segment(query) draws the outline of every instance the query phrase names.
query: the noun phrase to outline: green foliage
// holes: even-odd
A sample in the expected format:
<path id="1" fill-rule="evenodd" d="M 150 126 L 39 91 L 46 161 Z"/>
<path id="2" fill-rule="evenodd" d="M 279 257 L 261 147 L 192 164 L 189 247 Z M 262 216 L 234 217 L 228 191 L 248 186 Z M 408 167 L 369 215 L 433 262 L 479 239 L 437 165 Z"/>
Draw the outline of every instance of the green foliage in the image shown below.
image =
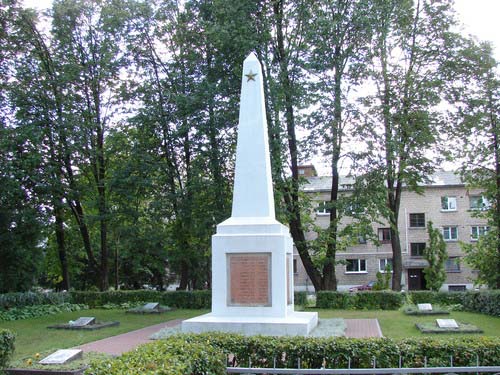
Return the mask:
<path id="1" fill-rule="evenodd" d="M 61 293 L 48 293 L 28 292 L 23 293 L 12 293 L 0 294 L 0 309 L 7 309 L 16 307 L 19 308 L 27 306 L 40 305 L 55 305 L 60 304 L 67 303 L 71 301 L 71 297 L 70 293 L 63 292 Z"/>
<path id="2" fill-rule="evenodd" d="M 404 307 L 403 312 L 407 315 L 441 315 L 445 314 L 445 315 L 449 314 L 449 309 L 442 307 L 438 305 L 432 305 L 432 310 L 419 310 L 417 306 L 415 305 L 409 305 Z"/>
<path id="3" fill-rule="evenodd" d="M 317 299 L 316 306 L 319 308 L 346 309 L 366 309 L 371 310 L 375 309 L 390 310 L 394 310 L 400 308 L 403 303 L 403 296 L 401 293 L 388 291 L 381 291 L 349 293 L 328 291 L 321 291 L 317 293 Z"/>
<path id="4" fill-rule="evenodd" d="M 52 305 L 41 305 L 27 306 L 18 308 L 14 307 L 5 311 L 0 310 L 0 321 L 9 321 L 26 319 L 44 316 L 57 314 L 62 312 L 66 312 L 77 311 L 84 309 L 88 309 L 87 305 L 80 304 L 76 304 L 62 303 L 64 304 Z"/>
<path id="5" fill-rule="evenodd" d="M 148 374 L 152 375 L 157 374 L 171 375 L 186 374 L 200 375 L 203 374 L 222 375 L 226 374 L 226 358 L 223 352 L 210 344 L 209 337 L 206 341 L 190 342 L 186 340 L 181 336 L 177 336 L 151 344 L 144 345 L 115 359 L 93 362 L 84 374 L 91 375 L 96 374 L 103 375 Z"/>
<path id="6" fill-rule="evenodd" d="M 465 260 L 472 268 L 478 271 L 477 278 L 473 281 L 477 285 L 485 284 L 491 288 L 496 288 L 498 282 L 500 271 L 499 267 L 500 263 L 500 253 L 498 250 L 499 245 L 498 230 L 497 228 L 491 228 L 488 232 L 483 235 L 479 236 L 477 243 L 461 243 L 462 249 L 466 252 Z"/>
<path id="7" fill-rule="evenodd" d="M 10 358 L 14 351 L 15 334 L 8 330 L 4 329 L 0 329 L 0 370 L 7 365 Z"/>
<path id="8" fill-rule="evenodd" d="M 145 301 L 154 302 L 158 302 L 162 305 L 178 308 L 197 309 L 210 308 L 211 304 L 211 291 L 207 290 L 199 291 L 185 291 L 163 292 L 148 290 L 135 290 L 131 291 L 117 291 L 99 292 L 77 291 L 71 292 L 72 302 L 75 303 L 88 305 L 92 308 L 109 304 L 113 304 L 132 303 Z"/>
<path id="9" fill-rule="evenodd" d="M 438 291 L 443 283 L 446 279 L 446 273 L 444 265 L 448 257 L 446 248 L 446 244 L 441 233 L 438 229 L 433 227 L 432 222 L 428 220 L 427 229 L 429 237 L 429 243 L 424 250 L 424 259 L 428 261 L 428 266 L 423 269 L 427 287 L 431 290 Z"/>
<path id="10" fill-rule="evenodd" d="M 471 292 L 463 294 L 463 299 L 462 304 L 465 310 L 469 311 L 478 312 L 489 315 L 500 317 L 500 291 L 496 290 L 497 291 L 475 292 Z"/>
<path id="11" fill-rule="evenodd" d="M 225 359 L 228 354 L 232 355 L 232 364 L 238 366 L 248 366 L 250 361 L 253 367 L 264 368 L 273 366 L 275 362 L 277 368 L 296 368 L 299 360 L 301 368 L 347 368 L 350 361 L 351 367 L 364 368 L 373 368 L 373 356 L 377 359 L 377 368 L 398 366 L 401 355 L 403 367 L 423 367 L 426 356 L 428 366 L 448 366 L 451 356 L 455 366 L 476 366 L 477 354 L 481 365 L 495 365 L 500 355 L 500 338 L 467 338 L 440 340 L 426 338 L 422 339 L 407 339 L 398 341 L 386 338 L 372 339 L 294 337 L 243 336 L 223 333 L 209 333 L 197 335 L 179 335 L 151 344 L 144 345 L 137 350 L 115 359 L 93 363 L 86 374 L 129 374 L 140 373 L 151 374 L 155 373 L 174 374 L 180 373 L 191 374 L 225 374 Z"/>
<path id="12" fill-rule="evenodd" d="M 308 304 L 308 300 L 307 299 L 308 293 L 306 292 L 294 292 L 294 304 L 300 306 L 305 306 Z"/>
<path id="13" fill-rule="evenodd" d="M 376 273 L 376 282 L 373 287 L 374 292 L 375 291 L 386 290 L 390 289 L 390 282 L 391 278 L 392 268 L 390 264 L 386 264 L 384 271 L 384 273 L 380 272 L 380 271 Z"/>

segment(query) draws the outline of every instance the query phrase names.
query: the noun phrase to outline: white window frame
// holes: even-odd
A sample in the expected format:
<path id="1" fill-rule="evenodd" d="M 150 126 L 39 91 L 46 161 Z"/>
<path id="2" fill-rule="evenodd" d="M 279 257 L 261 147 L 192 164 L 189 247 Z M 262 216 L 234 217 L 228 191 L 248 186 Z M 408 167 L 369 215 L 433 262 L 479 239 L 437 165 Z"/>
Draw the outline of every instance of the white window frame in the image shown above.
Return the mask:
<path id="1" fill-rule="evenodd" d="M 351 261 L 356 262 L 357 260 L 357 267 L 358 271 L 348 271 L 347 268 L 348 265 L 346 263 L 345 269 L 345 273 L 348 274 L 366 274 L 367 272 L 366 263 L 366 259 L 354 258 L 349 258 L 351 259 L 346 259 L 346 261 Z M 361 269 L 362 261 L 364 264 L 364 270 Z"/>
<path id="2" fill-rule="evenodd" d="M 472 195 L 470 196 L 469 197 L 469 209 L 472 210 L 477 211 L 481 211 L 489 209 L 491 206 L 491 204 L 484 195 Z M 472 207 L 472 203 L 471 205 L 473 199 L 477 199 L 480 203 L 480 207 Z"/>
<path id="3" fill-rule="evenodd" d="M 457 198 L 454 196 L 445 196 L 441 197 L 441 211 L 444 212 L 450 212 L 457 211 Z"/>
<path id="4" fill-rule="evenodd" d="M 489 226 L 479 225 L 473 225 L 475 226 L 471 226 L 471 231 L 470 240 L 473 241 L 478 241 L 479 237 L 483 235 L 489 231 Z"/>
<path id="5" fill-rule="evenodd" d="M 427 247 L 427 244 L 424 242 L 411 242 L 409 247 L 410 252 L 410 256 L 416 258 L 422 258 L 424 255 L 425 247 Z M 425 245 L 423 251 L 422 250 L 422 255 L 414 255 L 412 251 L 412 245 L 415 244 L 421 244 L 423 243 Z"/>
<path id="6" fill-rule="evenodd" d="M 391 274 L 393 271 L 393 263 L 392 258 L 380 258 L 379 261 L 379 270 L 381 273 L 385 273 L 385 268 L 388 263 L 388 261 L 390 261 L 389 263 L 391 266 Z M 382 264 L 383 262 L 384 266 L 382 268 Z"/>
<path id="7" fill-rule="evenodd" d="M 330 215 L 330 212 L 327 210 L 331 210 L 330 208 L 326 208 L 326 206 L 332 201 L 320 201 L 316 209 L 316 214 L 319 216 L 323 216 Z M 320 207 L 323 207 L 323 210 L 320 210 Z"/>
<path id="8" fill-rule="evenodd" d="M 390 228 L 385 227 L 383 228 L 378 228 L 377 232 L 378 238 L 381 243 L 391 243 L 391 233 Z M 383 233 L 387 231 L 389 234 L 389 238 L 387 239 L 383 239 Z"/>
<path id="9" fill-rule="evenodd" d="M 445 242 L 449 242 L 458 241 L 458 227 L 456 226 L 445 226 L 443 227 L 442 228 L 442 232 L 443 238 Z M 452 237 L 453 229 L 455 230 L 455 237 Z M 448 231 L 448 236 L 447 234 Z"/>

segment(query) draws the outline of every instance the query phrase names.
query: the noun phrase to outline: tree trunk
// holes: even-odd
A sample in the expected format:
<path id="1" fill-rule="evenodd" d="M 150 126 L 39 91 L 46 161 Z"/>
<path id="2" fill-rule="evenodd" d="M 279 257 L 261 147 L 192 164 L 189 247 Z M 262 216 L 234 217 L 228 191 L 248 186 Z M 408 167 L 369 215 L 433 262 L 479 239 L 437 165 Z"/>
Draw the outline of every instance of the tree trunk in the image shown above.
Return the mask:
<path id="1" fill-rule="evenodd" d="M 290 188 L 288 190 L 288 197 L 285 196 L 285 202 L 290 215 L 289 221 L 291 234 L 306 271 L 314 286 L 316 291 L 321 290 L 322 285 L 321 280 L 321 276 L 315 267 L 310 257 L 306 240 L 302 224 L 299 201 L 298 156 L 293 105 L 292 85 L 288 70 L 288 60 L 284 45 L 283 22 L 283 0 L 275 0 L 273 3 L 273 8 L 276 24 L 276 35 L 278 47 L 276 57 L 278 61 L 280 70 L 279 78 L 283 90 L 285 106 L 285 115 L 288 138 L 292 175 Z"/>
<path id="2" fill-rule="evenodd" d="M 60 261 L 62 278 L 61 289 L 69 291 L 70 287 L 70 281 L 67 258 L 65 243 L 64 226 L 63 213 L 62 206 L 63 202 L 59 201 L 54 203 L 55 229 L 59 260 Z"/>

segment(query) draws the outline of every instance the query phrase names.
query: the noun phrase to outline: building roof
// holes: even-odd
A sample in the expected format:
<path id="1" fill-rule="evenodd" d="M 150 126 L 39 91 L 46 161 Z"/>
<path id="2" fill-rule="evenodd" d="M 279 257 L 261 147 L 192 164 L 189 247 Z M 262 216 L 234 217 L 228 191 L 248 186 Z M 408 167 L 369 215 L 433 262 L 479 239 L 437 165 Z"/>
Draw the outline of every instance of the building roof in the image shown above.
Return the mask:
<path id="1" fill-rule="evenodd" d="M 429 177 L 431 182 L 419 184 L 426 187 L 436 186 L 434 187 L 442 186 L 463 186 L 464 184 L 460 176 L 453 171 L 449 171 L 439 170 Z M 332 182 L 332 176 L 318 176 L 316 177 L 311 177 L 307 178 L 307 183 L 303 186 L 302 190 L 306 192 L 311 192 L 330 191 Z M 352 176 L 340 176 L 339 189 L 342 190 L 351 190 L 355 180 Z"/>

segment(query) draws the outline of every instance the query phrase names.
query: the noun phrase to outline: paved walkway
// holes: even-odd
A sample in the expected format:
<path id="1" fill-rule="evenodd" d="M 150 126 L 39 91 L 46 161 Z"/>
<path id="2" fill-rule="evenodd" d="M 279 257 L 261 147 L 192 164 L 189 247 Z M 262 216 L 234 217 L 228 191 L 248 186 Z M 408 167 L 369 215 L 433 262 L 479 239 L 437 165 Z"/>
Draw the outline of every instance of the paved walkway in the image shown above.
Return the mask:
<path id="1" fill-rule="evenodd" d="M 175 326 L 181 323 L 182 320 L 176 319 L 170 321 L 126 333 L 81 345 L 77 347 L 85 352 L 96 352 L 105 353 L 113 355 L 118 355 L 132 350 L 139 345 L 151 342 L 149 337 L 163 328 Z"/>
<path id="2" fill-rule="evenodd" d="M 362 338 L 379 337 L 383 337 L 379 324 L 378 319 L 345 319 L 346 327 L 345 336 L 351 338 Z"/>
<path id="3" fill-rule="evenodd" d="M 149 337 L 163 328 L 168 327 L 172 327 L 180 324 L 181 320 L 177 319 L 163 323 L 111 337 L 82 345 L 77 347 L 85 352 L 99 352 L 114 355 L 118 355 L 132 350 L 139 345 L 150 342 Z M 353 338 L 382 337 L 382 333 L 377 319 L 345 319 L 346 327 L 345 336 Z"/>

